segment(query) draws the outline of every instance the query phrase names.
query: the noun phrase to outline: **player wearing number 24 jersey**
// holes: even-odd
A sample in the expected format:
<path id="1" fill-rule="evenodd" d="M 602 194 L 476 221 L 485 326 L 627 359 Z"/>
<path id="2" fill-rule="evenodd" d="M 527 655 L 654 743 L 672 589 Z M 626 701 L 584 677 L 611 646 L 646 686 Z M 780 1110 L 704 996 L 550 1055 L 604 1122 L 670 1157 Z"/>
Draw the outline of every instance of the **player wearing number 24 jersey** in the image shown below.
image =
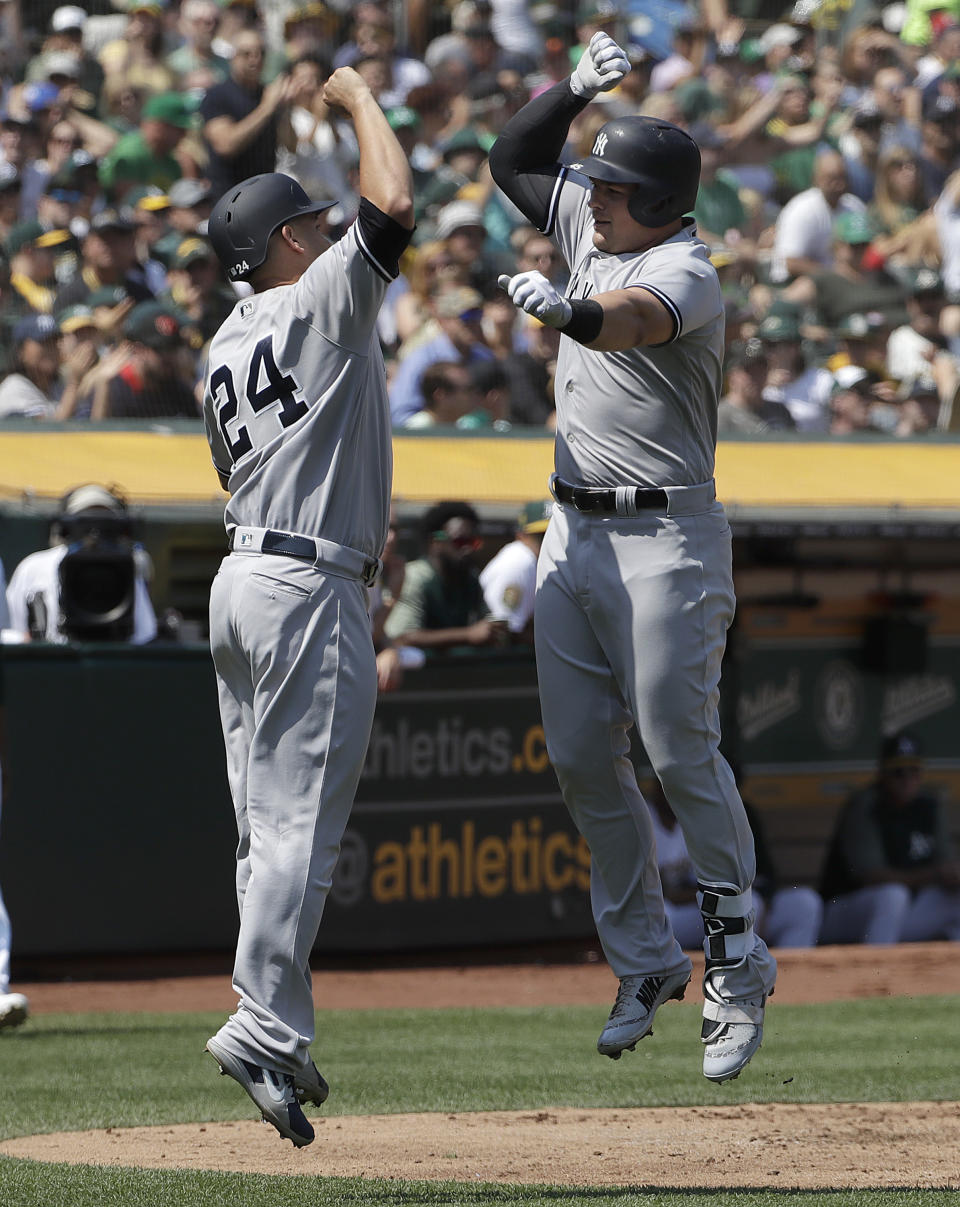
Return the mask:
<path id="1" fill-rule="evenodd" d="M 333 246 L 324 235 L 323 203 L 312 202 L 292 178 L 275 172 L 255 177 L 227 190 L 208 221 L 211 241 L 232 280 L 249 280 L 255 292 L 239 302 L 210 343 L 203 416 L 214 466 L 230 496 L 224 513 L 230 548 L 211 588 L 210 629 L 230 787 L 238 825 L 236 885 L 240 919 L 233 983 L 240 1000 L 236 1011 L 206 1044 L 222 1071 L 241 1084 L 268 1122 L 300 1148 L 315 1138 L 302 1106 L 322 1104 L 329 1090 L 309 1055 L 315 1023 L 309 961 L 369 742 L 378 682 L 366 600 L 388 532 L 392 469 L 390 413 L 375 319 L 414 227 L 409 164 L 376 101 L 358 73 L 342 67 L 323 86 L 324 101 L 349 113 L 358 136 L 361 203 L 357 220 Z"/>

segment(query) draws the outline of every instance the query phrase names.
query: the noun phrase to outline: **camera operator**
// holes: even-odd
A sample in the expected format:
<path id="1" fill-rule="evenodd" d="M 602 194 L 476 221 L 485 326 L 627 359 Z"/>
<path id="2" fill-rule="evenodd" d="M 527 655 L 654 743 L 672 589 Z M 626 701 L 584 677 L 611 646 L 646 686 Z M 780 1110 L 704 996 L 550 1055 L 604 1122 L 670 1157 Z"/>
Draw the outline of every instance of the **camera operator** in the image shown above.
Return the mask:
<path id="1" fill-rule="evenodd" d="M 60 514 L 52 524 L 50 547 L 28 555 L 16 566 L 7 589 L 11 628 L 34 640 L 62 643 L 72 640 L 121 641 L 143 644 L 157 637 L 157 621 L 147 588 L 150 567 L 149 556 L 135 539 L 125 501 L 114 492 L 95 484 L 86 484 L 71 491 L 61 501 Z"/>

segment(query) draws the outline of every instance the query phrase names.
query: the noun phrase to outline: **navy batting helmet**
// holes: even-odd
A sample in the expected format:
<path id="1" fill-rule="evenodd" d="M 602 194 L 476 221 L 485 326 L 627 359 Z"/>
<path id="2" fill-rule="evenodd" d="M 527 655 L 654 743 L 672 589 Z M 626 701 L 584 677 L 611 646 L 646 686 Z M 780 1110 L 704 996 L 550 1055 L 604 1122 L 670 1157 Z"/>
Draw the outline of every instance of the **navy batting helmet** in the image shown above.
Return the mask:
<path id="1" fill-rule="evenodd" d="M 322 211 L 333 205 L 331 201 L 313 202 L 298 182 L 283 173 L 270 173 L 254 176 L 232 187 L 216 202 L 208 221 L 208 237 L 231 280 L 244 280 L 266 260 L 268 240 L 283 223 L 297 217 Z"/>
<path id="2" fill-rule="evenodd" d="M 652 228 L 664 226 L 693 210 L 696 201 L 701 167 L 700 150 L 691 136 L 679 127 L 665 120 L 642 116 L 630 116 L 608 121 L 597 132 L 591 153 L 584 161 L 570 165 L 594 179 L 615 183 L 634 183 L 640 186 L 630 199 L 628 210 L 635 221 Z"/>

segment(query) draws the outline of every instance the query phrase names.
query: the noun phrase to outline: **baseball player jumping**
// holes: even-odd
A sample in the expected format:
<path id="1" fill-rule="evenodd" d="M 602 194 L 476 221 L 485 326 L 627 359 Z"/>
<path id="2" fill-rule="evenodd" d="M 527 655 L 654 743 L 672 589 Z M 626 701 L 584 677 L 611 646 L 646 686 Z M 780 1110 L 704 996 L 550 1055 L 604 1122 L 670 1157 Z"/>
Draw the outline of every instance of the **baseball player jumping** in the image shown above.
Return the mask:
<path id="1" fill-rule="evenodd" d="M 686 132 L 666 121 L 636 116 L 609 121 L 600 129 L 588 159 L 565 167 L 559 162 L 570 124 L 596 94 L 613 87 L 630 69 L 624 52 L 607 34 L 597 33 L 571 77 L 536 97 L 507 123 L 489 157 L 494 180 L 530 221 L 556 241 L 572 272 L 564 297 L 537 271 L 500 279 L 515 304 L 562 332 L 556 375 L 557 437 L 552 492 L 557 502 L 539 557 L 534 632 L 546 743 L 567 804 L 593 855 L 592 906 L 600 940 L 621 988 L 598 1042 L 598 1051 L 615 1059 L 649 1033 L 660 1004 L 684 995 L 692 964 L 675 939 L 665 915 L 650 820 L 628 756 L 628 728 L 634 724 L 681 826 L 697 873 L 706 958 L 702 1036 L 704 1076 L 718 1083 L 737 1077 L 761 1043 L 765 1001 L 774 987 L 776 964 L 753 927 L 754 846 L 734 777 L 719 751 L 718 686 L 726 633 L 734 612 L 730 531 L 713 480 L 725 313 L 718 279 L 691 219 L 700 173 L 700 151 Z"/>
<path id="2" fill-rule="evenodd" d="M 211 588 L 210 621 L 228 773 L 238 823 L 237 880 L 240 925 L 233 981 L 240 998 L 237 1010 L 206 1045 L 224 1072 L 240 1083 L 269 1122 L 298 1148 L 315 1139 L 301 1104 L 324 1102 L 329 1089 L 308 1055 L 315 1022 L 309 961 L 369 741 L 378 688 L 365 589 L 377 575 L 388 527 L 392 469 L 390 412 L 375 320 L 414 226 L 410 167 L 377 102 L 358 72 L 341 67 L 324 84 L 323 99 L 351 116 L 359 145 L 360 215 L 341 240 L 331 246 L 320 214 L 330 203 L 313 203 L 297 182 L 280 173 L 251 177 L 221 196 L 208 222 L 211 241 L 232 280 L 249 280 L 255 292 L 238 303 L 210 344 L 203 410 L 214 466 L 230 496 L 225 517 L 230 549 Z"/>

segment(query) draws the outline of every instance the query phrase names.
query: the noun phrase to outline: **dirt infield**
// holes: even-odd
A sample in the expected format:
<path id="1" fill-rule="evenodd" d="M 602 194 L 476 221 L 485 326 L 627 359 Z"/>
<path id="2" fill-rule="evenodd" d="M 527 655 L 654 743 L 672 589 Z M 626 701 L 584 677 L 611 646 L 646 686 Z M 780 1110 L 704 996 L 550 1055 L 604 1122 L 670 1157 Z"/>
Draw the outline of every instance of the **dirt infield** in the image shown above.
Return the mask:
<path id="1" fill-rule="evenodd" d="M 588 1111 L 572 1108 L 443 1115 L 312 1116 L 318 1138 L 310 1148 L 296 1151 L 267 1126 L 250 1122 L 135 1128 L 19 1138 L 0 1144 L 0 1154 L 50 1161 L 166 1168 L 201 1168 L 244 1172 L 591 1185 L 706 1186 L 799 1188 L 936 1187 L 960 1189 L 960 1102 L 815 1105 L 749 1104 L 698 1108 Z M 605 964 L 587 963 L 566 966 L 530 964 L 476 967 L 317 972 L 313 981 L 318 1008 L 425 1007 L 608 1003 L 616 983 Z M 953 944 L 915 944 L 892 948 L 828 948 L 805 952 L 781 952 L 776 1003 L 801 1003 L 874 996 L 960 993 L 960 969 Z M 236 1002 L 227 977 L 199 977 L 86 983 L 18 985 L 31 999 L 33 1011 L 231 1010 Z"/>
<path id="2" fill-rule="evenodd" d="M 405 1115 L 314 1118 L 318 1139 L 307 1149 L 295 1150 L 266 1125 L 248 1122 L 121 1129 L 25 1138 L 0 1144 L 0 1153 L 46 1161 L 165 1168 L 196 1168 L 266 1174 L 587 1185 L 615 1185 L 817 1188 L 909 1186 L 960 1188 L 956 1154 L 960 1149 L 960 1104 L 737 1105 L 732 1107 L 588 1111 L 570 1108 L 447 1115 Z"/>
<path id="3" fill-rule="evenodd" d="M 523 963 L 498 965 L 470 964 L 440 967 L 318 971 L 313 972 L 314 1000 L 318 1009 L 527 1006 L 604 1004 L 612 1001 L 617 983 L 605 963 L 595 960 L 573 964 Z M 808 1003 L 865 997 L 960 993 L 960 968 L 954 943 L 932 943 L 881 947 L 836 947 L 776 952 L 779 966 L 776 1003 Z M 167 1011 L 233 1011 L 237 1000 L 227 976 L 193 976 L 58 982 L 14 985 L 30 998 L 32 1012 Z M 689 1001 L 702 974 L 702 956 L 694 955 L 694 978 L 687 997 Z"/>

